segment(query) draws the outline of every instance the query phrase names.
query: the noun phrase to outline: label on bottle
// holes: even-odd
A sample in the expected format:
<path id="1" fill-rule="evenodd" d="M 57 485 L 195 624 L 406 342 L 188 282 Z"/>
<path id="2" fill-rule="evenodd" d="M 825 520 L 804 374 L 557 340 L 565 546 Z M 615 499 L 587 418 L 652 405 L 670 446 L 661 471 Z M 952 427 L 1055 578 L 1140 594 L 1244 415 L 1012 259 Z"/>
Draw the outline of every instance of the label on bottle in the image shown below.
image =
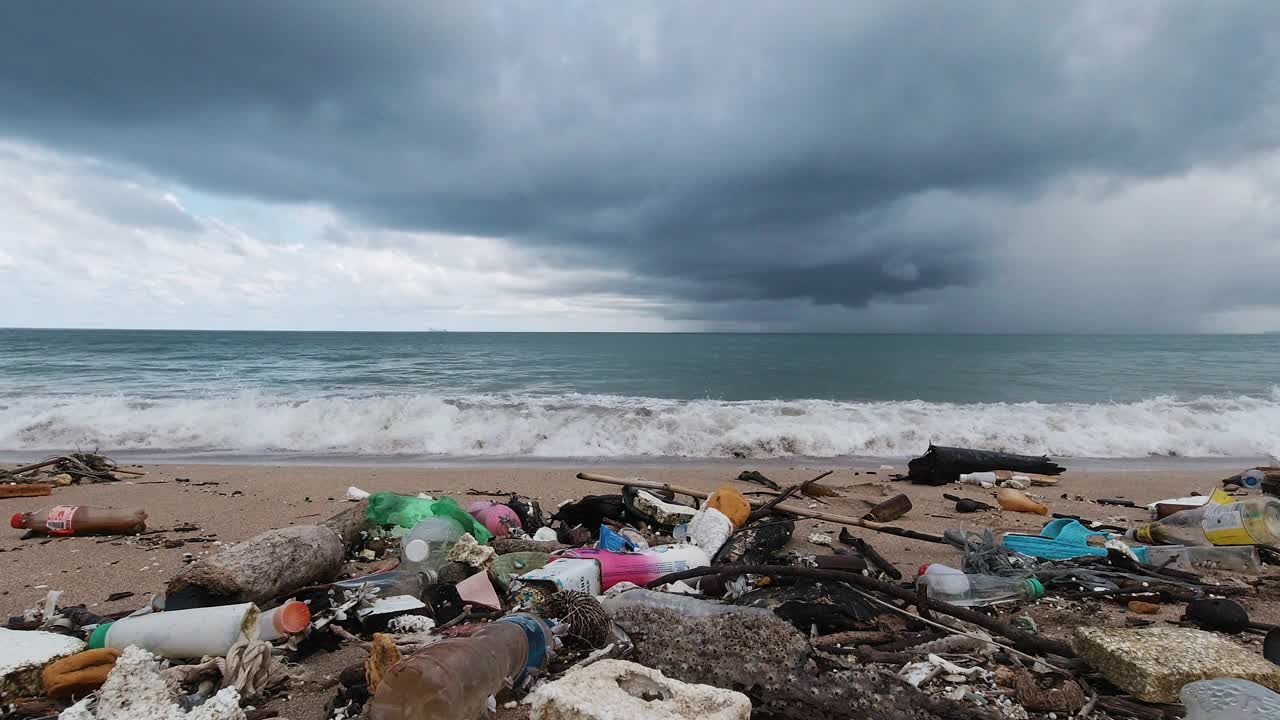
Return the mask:
<path id="1" fill-rule="evenodd" d="M 74 533 L 73 518 L 78 508 L 77 506 L 55 506 L 48 511 L 46 524 L 49 535 L 70 535 Z"/>
<path id="2" fill-rule="evenodd" d="M 1205 506 L 1205 512 L 1201 521 L 1201 527 L 1208 541 L 1215 545 L 1250 545 L 1256 542 L 1245 526 L 1240 503 L 1233 502 L 1231 498 L 1221 491 L 1216 491 L 1211 498 L 1210 503 Z"/>

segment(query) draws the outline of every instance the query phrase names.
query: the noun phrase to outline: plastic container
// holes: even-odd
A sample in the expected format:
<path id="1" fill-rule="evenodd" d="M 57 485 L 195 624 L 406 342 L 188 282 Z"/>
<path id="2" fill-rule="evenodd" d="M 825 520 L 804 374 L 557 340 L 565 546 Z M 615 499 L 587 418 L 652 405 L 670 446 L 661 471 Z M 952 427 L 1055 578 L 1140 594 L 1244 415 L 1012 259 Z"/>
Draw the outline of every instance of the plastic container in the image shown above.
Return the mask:
<path id="1" fill-rule="evenodd" d="M 1201 507 L 1178 512 L 1155 522 L 1128 531 L 1126 538 L 1153 545 L 1247 545 L 1280 543 L 1280 499 L 1268 496 L 1250 497 L 1237 501 L 1220 490 L 1212 494 L 1210 502 Z"/>
<path id="2" fill-rule="evenodd" d="M 996 499 L 1001 508 L 1007 511 L 1024 512 L 1045 515 L 1049 514 L 1048 508 L 1019 490 L 1011 488 L 1000 488 L 996 494 Z"/>
<path id="3" fill-rule="evenodd" d="M 554 641 L 549 628 L 534 616 L 514 613 L 482 626 L 469 636 L 446 639 L 434 643 L 391 668 L 374 691 L 369 715 L 373 720 L 470 720 L 481 717 L 489 697 L 514 684 L 528 671 L 539 669 L 548 662 Z"/>
<path id="4" fill-rule="evenodd" d="M 925 583 L 928 596 L 932 599 L 963 607 L 985 606 L 1006 602 L 1037 599 L 1046 594 L 1043 585 L 1033 578 L 1024 579 L 974 574 L 967 574 L 962 571 L 939 564 L 930 564 L 922 569 L 917 581 Z"/>
<path id="5" fill-rule="evenodd" d="M 1256 575 L 1262 573 L 1262 567 L 1256 547 L 1244 545 L 1234 546 L 1155 546 L 1145 548 L 1147 563 L 1161 568 L 1171 561 L 1171 567 L 1190 572 L 1201 570 L 1224 570 L 1244 572 Z"/>
<path id="6" fill-rule="evenodd" d="M 606 590 L 621 582 L 630 582 L 642 585 L 670 573 L 710 565 L 710 554 L 695 545 L 675 545 L 657 546 L 644 551 L 633 553 L 620 553 L 588 548 L 581 548 L 564 551 L 560 557 L 593 560 L 597 563 L 601 590 Z"/>
<path id="7" fill-rule="evenodd" d="M 428 517 L 419 521 L 410 532 L 401 538 L 400 569 L 406 572 L 436 572 L 448 562 L 447 557 L 449 550 L 466 531 L 455 519 L 448 517 Z"/>
<path id="8" fill-rule="evenodd" d="M 1185 720 L 1275 720 L 1280 717 L 1280 694 L 1250 681 L 1234 678 L 1220 678 L 1189 683 L 1180 690 L 1180 698 L 1186 709 Z"/>
<path id="9" fill-rule="evenodd" d="M 491 501 L 478 501 L 470 504 L 467 509 L 471 516 L 483 525 L 494 537 L 506 537 L 509 533 L 509 527 L 522 528 L 519 516 L 512 508 L 507 505 Z"/>
<path id="10" fill-rule="evenodd" d="M 144 530 L 147 513 L 141 509 L 59 505 L 28 513 L 15 513 L 11 519 L 11 526 L 15 529 L 26 529 L 58 536 L 97 534 L 135 534 Z"/>
<path id="11" fill-rule="evenodd" d="M 101 624 L 94 630 L 89 639 L 89 649 L 108 647 L 122 650 L 130 645 L 135 645 L 161 657 L 174 659 L 185 658 L 197 659 L 206 656 L 222 657 L 240 638 L 257 639 L 261 611 L 252 602 L 235 605 L 217 606 L 154 613 Z"/>
<path id="12" fill-rule="evenodd" d="M 601 604 L 606 612 L 611 617 L 621 610 L 630 607 L 639 607 L 670 610 L 684 616 L 693 617 L 716 617 L 726 615 L 777 617 L 767 608 L 738 606 L 693 597 L 676 593 L 664 593 L 641 588 L 636 588 L 605 597 Z"/>
<path id="13" fill-rule="evenodd" d="M 309 627 L 311 618 L 309 607 L 304 603 L 293 599 L 275 608 L 261 614 L 258 623 L 258 639 L 271 641 L 287 635 L 299 634 Z"/>

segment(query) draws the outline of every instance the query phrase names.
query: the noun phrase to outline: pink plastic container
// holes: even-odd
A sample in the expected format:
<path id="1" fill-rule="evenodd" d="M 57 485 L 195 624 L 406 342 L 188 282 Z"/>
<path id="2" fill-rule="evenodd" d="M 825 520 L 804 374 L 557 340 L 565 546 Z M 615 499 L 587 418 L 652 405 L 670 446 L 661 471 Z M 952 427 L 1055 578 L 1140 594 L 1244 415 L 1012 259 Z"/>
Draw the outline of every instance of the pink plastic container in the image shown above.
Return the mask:
<path id="1" fill-rule="evenodd" d="M 565 557 L 596 560 L 600 569 L 602 590 L 607 590 L 618 583 L 627 582 L 643 585 L 666 574 L 709 565 L 710 559 L 706 552 L 696 546 L 683 544 L 659 546 L 633 553 L 625 553 L 589 548 L 582 548 L 563 551 L 560 556 Z"/>
<path id="2" fill-rule="evenodd" d="M 478 501 L 469 505 L 468 512 L 479 522 L 496 537 L 504 537 L 508 535 L 508 524 L 520 527 L 520 520 L 515 511 L 506 505 L 488 501 Z"/>

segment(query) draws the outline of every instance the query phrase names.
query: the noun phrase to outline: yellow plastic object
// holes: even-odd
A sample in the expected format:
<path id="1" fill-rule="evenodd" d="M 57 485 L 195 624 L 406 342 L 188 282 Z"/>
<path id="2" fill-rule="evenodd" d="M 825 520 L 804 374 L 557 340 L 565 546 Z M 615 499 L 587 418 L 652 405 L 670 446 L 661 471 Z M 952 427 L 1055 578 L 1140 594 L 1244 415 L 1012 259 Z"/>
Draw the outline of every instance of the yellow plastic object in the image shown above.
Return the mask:
<path id="1" fill-rule="evenodd" d="M 746 523 L 751 510 L 751 505 L 744 495 L 733 487 L 726 485 L 717 489 L 708 499 L 707 507 L 716 509 L 729 518 L 735 528 L 740 528 Z"/>
<path id="2" fill-rule="evenodd" d="M 1010 488 L 1000 488 L 996 495 L 997 503 L 1006 511 L 1024 512 L 1045 515 L 1049 515 L 1049 509 L 1044 505 L 1031 498 L 1021 491 Z"/>

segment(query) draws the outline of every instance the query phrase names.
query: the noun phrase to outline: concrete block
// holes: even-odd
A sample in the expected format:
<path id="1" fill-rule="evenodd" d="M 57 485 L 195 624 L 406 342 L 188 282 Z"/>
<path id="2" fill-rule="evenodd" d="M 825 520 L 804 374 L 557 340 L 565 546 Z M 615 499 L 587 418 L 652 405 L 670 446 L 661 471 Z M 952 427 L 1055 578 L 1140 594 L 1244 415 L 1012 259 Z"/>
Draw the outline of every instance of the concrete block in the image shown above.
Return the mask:
<path id="1" fill-rule="evenodd" d="M 1179 703 L 1179 690 L 1187 683 L 1214 678 L 1241 678 L 1280 691 L 1280 667 L 1218 634 L 1194 629 L 1173 627 L 1138 628 L 1076 628 L 1071 645 L 1091 666 L 1104 674 L 1109 681 L 1143 701 L 1161 703 Z"/>
<path id="2" fill-rule="evenodd" d="M 684 683 L 664 676 L 661 672 L 624 660 L 604 660 L 566 674 L 559 680 L 542 685 L 530 696 L 531 720 L 748 720 L 751 713 L 751 702 L 743 693 L 701 685 Z"/>

